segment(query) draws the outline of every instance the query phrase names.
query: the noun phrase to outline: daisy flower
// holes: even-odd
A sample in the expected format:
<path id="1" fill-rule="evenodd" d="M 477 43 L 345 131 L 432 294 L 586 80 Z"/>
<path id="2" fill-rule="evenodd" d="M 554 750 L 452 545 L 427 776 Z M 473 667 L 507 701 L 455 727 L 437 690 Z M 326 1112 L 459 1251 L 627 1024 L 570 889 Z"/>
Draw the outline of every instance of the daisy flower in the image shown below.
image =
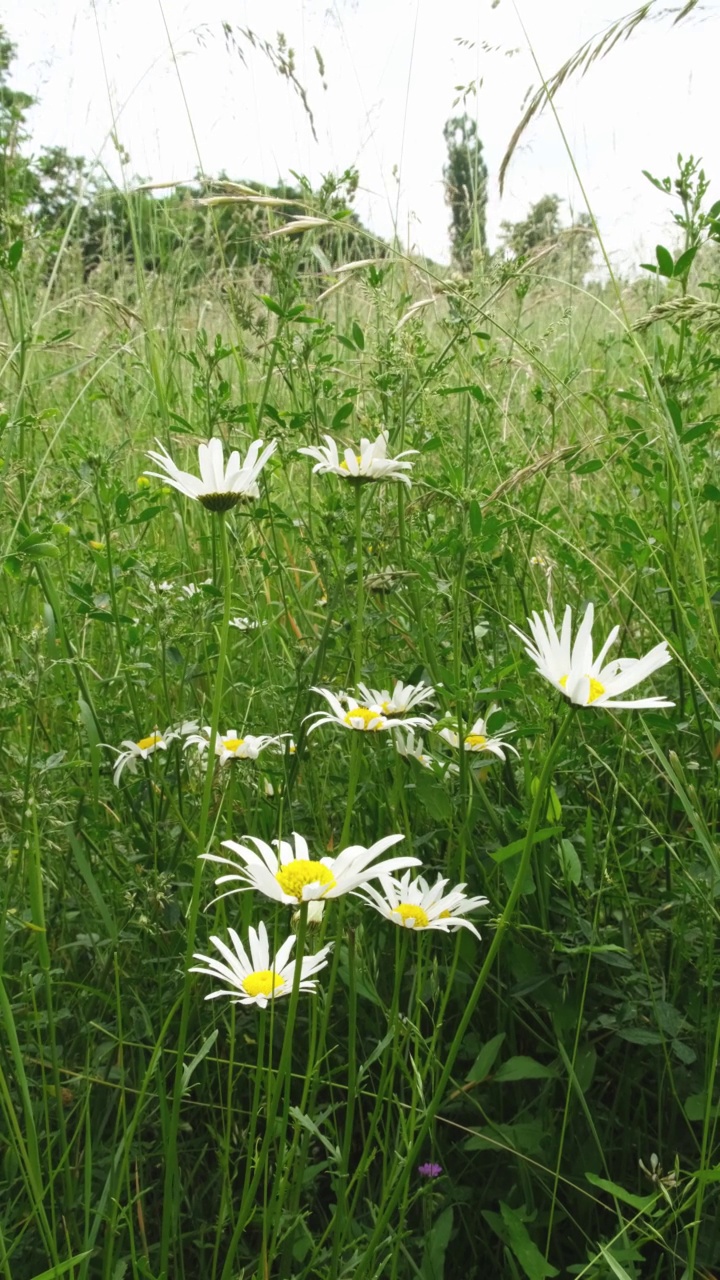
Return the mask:
<path id="1" fill-rule="evenodd" d="M 384 873 L 378 877 L 382 893 L 369 883 L 355 893 L 388 920 L 401 927 L 420 931 L 429 930 L 453 932 L 460 928 L 467 928 L 480 938 L 477 928 L 464 915 L 488 904 L 488 899 L 484 897 L 469 898 L 464 892 L 466 885 L 461 883 L 445 893 L 448 880 L 440 875 L 432 887 L 421 875 L 412 880 L 409 870 L 400 880 Z"/>
<path id="2" fill-rule="evenodd" d="M 151 734 L 135 742 L 131 740 L 123 740 L 120 746 L 125 748 L 124 752 L 114 746 L 109 749 L 118 751 L 118 755 L 113 772 L 113 783 L 118 786 L 122 774 L 126 767 L 134 774 L 137 770 L 137 761 L 146 760 L 158 750 L 166 750 L 169 743 L 179 736 L 178 732 L 170 729 L 163 733 L 156 727 Z"/>
<path id="3" fill-rule="evenodd" d="M 523 640 L 526 650 L 540 673 L 575 705 L 605 707 L 612 709 L 634 708 L 638 709 L 672 707 L 674 703 L 659 696 L 629 701 L 620 697 L 671 660 L 666 641 L 661 642 L 641 659 L 615 659 L 603 666 L 604 659 L 619 635 L 619 625 L 614 627 L 597 656 L 593 660 L 592 630 L 595 607 L 590 602 L 572 643 L 572 609 L 567 606 L 559 636 L 552 617 L 546 610 L 543 622 L 536 612 L 528 620 L 532 641 L 513 625 L 512 629 Z"/>
<path id="4" fill-rule="evenodd" d="M 297 962 L 289 959 L 297 938 L 293 934 L 283 943 L 274 958 L 270 957 L 267 929 L 264 923 L 260 922 L 258 929 L 249 928 L 249 957 L 235 929 L 229 928 L 230 946 L 217 936 L 211 936 L 210 940 L 223 959 L 194 952 L 193 958 L 203 963 L 190 968 L 189 972 L 202 974 L 221 982 L 223 988 L 208 993 L 206 1000 L 229 996 L 233 1002 L 247 1005 L 254 1004 L 264 1009 L 270 1000 L 292 993 Z M 329 943 L 314 955 L 302 957 L 299 990 L 313 992 L 316 988 L 315 975 L 326 966 L 328 954 L 333 944 Z"/>
<path id="5" fill-rule="evenodd" d="M 219 887 L 230 883 L 237 885 L 220 896 L 253 889 L 276 901 L 292 904 L 320 899 L 338 897 L 357 888 L 378 875 L 420 864 L 420 859 L 407 855 L 391 858 L 378 863 L 377 859 L 389 848 L 404 838 L 402 834 L 388 835 L 368 848 L 357 845 L 346 848 L 335 858 L 326 856 L 318 860 L 310 859 L 307 842 L 295 832 L 291 841 L 274 841 L 272 847 L 257 837 L 245 837 L 255 845 L 253 849 L 233 841 L 223 841 L 223 846 L 233 852 L 242 862 L 221 855 L 207 854 L 201 855 L 204 859 L 232 867 L 232 872 L 218 877 L 215 882 Z"/>
<path id="6" fill-rule="evenodd" d="M 434 699 L 435 693 L 433 688 L 421 681 L 418 685 L 405 685 L 400 681 L 396 681 L 392 691 L 371 689 L 363 683 L 358 683 L 358 689 L 365 703 L 370 707 L 379 710 L 384 716 L 402 716 L 415 705 Z"/>
<path id="7" fill-rule="evenodd" d="M 394 726 L 394 742 L 398 754 L 405 758 L 410 758 L 414 759 L 425 768 L 432 769 L 433 765 L 432 757 L 424 753 L 422 740 L 415 736 L 414 730 Z"/>
<path id="8" fill-rule="evenodd" d="M 342 462 L 339 456 L 337 444 L 329 435 L 325 435 L 326 446 L 312 446 L 301 448 L 298 452 L 317 460 L 312 472 L 323 474 L 331 473 L 356 483 L 387 480 L 398 480 L 409 486 L 411 482 L 407 472 L 411 470 L 413 464 L 405 460 L 409 454 L 415 454 L 418 450 L 405 450 L 395 458 L 387 458 L 388 434 L 384 429 L 374 442 L 362 437 L 359 454 L 352 448 L 345 448 Z"/>
<path id="9" fill-rule="evenodd" d="M 345 696 L 347 710 L 342 704 L 338 697 L 326 688 L 313 686 L 313 691 L 320 693 L 330 705 L 331 712 L 312 712 L 306 719 L 313 719 L 308 734 L 320 725 L 327 724 L 336 724 L 341 727 L 366 732 L 371 732 L 391 729 L 397 726 L 397 720 L 393 721 L 375 706 L 366 706 L 349 696 Z M 429 727 L 430 723 L 429 718 L 422 716 L 403 718 L 403 725 L 410 727 Z"/>
<path id="10" fill-rule="evenodd" d="M 241 738 L 235 730 L 229 730 L 225 735 L 218 734 L 215 740 L 215 753 L 222 765 L 231 759 L 256 760 L 261 752 L 272 744 L 282 746 L 282 740 L 289 735 L 282 734 L 277 736 L 265 735 L 256 736 L 248 734 Z M 209 747 L 211 728 L 205 725 L 201 733 L 193 733 L 186 740 L 184 746 L 196 745 L 201 753 Z"/>
<path id="11" fill-rule="evenodd" d="M 247 631 L 259 628 L 259 622 L 244 616 L 229 619 L 229 625 L 240 631 Z"/>
<path id="12" fill-rule="evenodd" d="M 516 755 L 520 755 L 515 747 L 505 740 L 508 730 L 503 730 L 493 736 L 488 733 L 486 720 L 480 717 L 473 724 L 463 739 L 463 746 L 465 751 L 474 753 L 489 752 L 505 762 L 507 749 L 511 751 Z M 460 739 L 458 733 L 450 727 L 444 727 L 436 730 L 438 735 L 457 751 L 460 746 Z M 488 710 L 488 720 L 500 709 L 496 704 L 492 704 Z"/>
<path id="13" fill-rule="evenodd" d="M 161 452 L 148 451 L 148 456 L 163 469 L 164 474 L 149 471 L 144 474 L 163 480 L 188 497 L 199 500 L 208 510 L 223 512 L 235 506 L 242 500 L 259 497 L 257 478 L 265 464 L 276 449 L 277 442 L 273 441 L 261 452 L 263 441 L 257 440 L 252 443 L 242 465 L 238 450 L 230 454 L 226 469 L 224 465 L 222 441 L 216 437 L 199 446 L 198 455 L 200 478 L 179 469 L 161 443 L 156 441 Z"/>

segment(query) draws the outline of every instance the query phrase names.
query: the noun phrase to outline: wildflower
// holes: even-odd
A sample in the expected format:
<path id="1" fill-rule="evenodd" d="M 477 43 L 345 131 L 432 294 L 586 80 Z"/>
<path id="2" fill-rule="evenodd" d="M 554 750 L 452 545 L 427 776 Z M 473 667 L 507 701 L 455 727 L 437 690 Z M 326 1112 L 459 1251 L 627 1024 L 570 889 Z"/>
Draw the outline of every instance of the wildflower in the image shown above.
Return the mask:
<path id="1" fill-rule="evenodd" d="M 118 752 L 118 756 L 113 773 L 113 781 L 115 785 L 119 785 L 120 777 L 127 766 L 132 773 L 136 772 L 138 760 L 146 760 L 158 750 L 166 750 L 169 743 L 179 736 L 177 731 L 169 730 L 162 734 L 156 726 L 151 734 L 136 742 L 129 740 L 123 740 L 121 744 L 126 750 L 120 752 L 118 748 L 110 747 Z"/>
<path id="2" fill-rule="evenodd" d="M 306 917 L 308 926 L 318 926 L 322 921 L 325 909 L 325 902 L 321 899 L 311 901 L 306 904 Z M 298 909 L 291 915 L 291 924 L 296 927 L 300 919 L 301 908 L 298 905 Z"/>
<path id="3" fill-rule="evenodd" d="M 397 753 L 405 758 L 410 758 L 414 759 L 425 768 L 431 769 L 433 765 L 432 757 L 424 753 L 421 739 L 416 737 L 413 729 L 400 728 L 397 724 L 394 728 L 394 740 Z"/>
<path id="4" fill-rule="evenodd" d="M 488 732 L 486 720 L 480 717 L 473 724 L 463 739 L 464 751 L 473 753 L 490 752 L 505 762 L 507 749 L 519 755 L 515 747 L 505 740 L 508 730 L 504 730 L 492 737 Z M 437 729 L 438 736 L 455 749 L 459 749 L 460 741 L 457 731 L 448 726 Z M 488 721 L 499 709 L 497 704 L 493 704 L 488 710 Z"/>
<path id="5" fill-rule="evenodd" d="M 463 918 L 467 913 L 489 904 L 486 897 L 468 897 L 464 892 L 466 884 L 458 884 L 445 895 L 444 890 L 449 880 L 440 876 L 432 887 L 421 875 L 412 880 L 409 871 L 399 879 L 384 873 L 379 876 L 382 893 L 368 883 L 356 894 L 395 925 L 415 930 L 437 930 L 451 933 L 464 926 L 480 938 L 477 928 L 468 920 Z"/>
<path id="6" fill-rule="evenodd" d="M 166 475 L 149 471 L 144 474 L 167 481 L 176 489 L 188 497 L 199 500 L 208 510 L 222 512 L 235 506 L 242 500 L 259 497 L 257 478 L 265 464 L 276 449 L 276 441 L 272 441 L 261 453 L 263 441 L 257 440 L 252 443 L 241 466 L 239 451 L 232 451 L 224 469 L 222 442 L 216 437 L 200 445 L 198 451 L 200 478 L 178 468 L 162 444 L 157 441 L 160 454 L 150 450 L 147 455 L 164 470 Z"/>
<path id="7" fill-rule="evenodd" d="M 443 1171 L 442 1167 L 440 1164 L 433 1162 L 427 1162 L 418 1166 L 417 1171 L 420 1176 L 430 1178 L 434 1178 L 440 1176 Z"/>
<path id="8" fill-rule="evenodd" d="M 559 637 L 550 613 L 546 611 L 543 622 L 536 612 L 528 621 L 532 636 L 532 641 L 513 625 L 512 629 L 523 640 L 526 650 L 540 673 L 575 705 L 606 707 L 611 709 L 671 707 L 675 703 L 660 697 L 651 697 L 633 701 L 618 700 L 618 695 L 622 695 L 671 660 L 666 641 L 661 642 L 641 659 L 615 659 L 603 667 L 604 658 L 619 634 L 619 626 L 614 627 L 597 657 L 593 661 L 592 632 L 594 605 L 589 603 L 573 644 L 572 639 L 572 609 L 567 605 Z"/>
<path id="9" fill-rule="evenodd" d="M 245 631 L 257 629 L 260 625 L 257 620 L 252 620 L 247 617 L 236 617 L 229 620 L 229 625 L 240 631 Z"/>
<path id="10" fill-rule="evenodd" d="M 214 749 L 221 765 L 232 759 L 256 760 L 261 752 L 271 745 L 282 746 L 282 739 L 288 735 L 281 734 L 277 736 L 265 735 L 256 736 L 248 734 L 241 738 L 235 730 L 230 730 L 225 734 L 216 736 Z M 211 731 L 210 726 L 204 726 L 200 733 L 194 733 L 187 737 L 184 746 L 196 745 L 201 753 L 209 747 Z"/>
<path id="11" fill-rule="evenodd" d="M 216 936 L 209 938 L 225 961 L 195 952 L 193 958 L 204 963 L 190 968 L 189 972 L 202 974 L 221 981 L 224 985 L 222 989 L 210 992 L 204 999 L 208 1000 L 230 995 L 233 1002 L 246 1005 L 255 1004 L 264 1009 L 272 999 L 292 993 L 297 962 L 289 959 L 296 940 L 294 935 L 289 936 L 271 961 L 265 923 L 260 922 L 258 929 L 249 928 L 249 957 L 236 931 L 229 928 L 231 947 Z M 329 943 L 314 955 L 302 957 L 299 990 L 313 992 L 317 989 L 314 977 L 327 963 L 327 956 L 333 944 Z"/>
<path id="12" fill-rule="evenodd" d="M 275 901 L 294 903 L 341 896 L 383 873 L 420 864 L 420 860 L 410 856 L 393 857 L 380 863 L 376 861 L 386 850 L 404 838 L 401 834 L 388 835 L 368 848 L 357 845 L 346 848 L 335 858 L 310 859 L 307 842 L 295 832 L 291 841 L 273 841 L 273 847 L 256 837 L 249 837 L 256 849 L 230 841 L 221 842 L 242 860 L 241 864 L 221 855 L 203 854 L 204 859 L 232 867 L 232 873 L 219 876 L 215 882 L 218 886 L 235 882 L 237 886 L 221 896 L 254 888 Z"/>
<path id="13" fill-rule="evenodd" d="M 317 460 L 312 472 L 323 474 L 332 473 L 356 483 L 386 480 L 398 480 L 409 486 L 411 482 L 407 473 L 412 467 L 412 463 L 404 460 L 410 454 L 414 454 L 418 450 L 405 450 L 393 459 L 387 457 L 388 433 L 383 430 L 374 442 L 362 437 L 359 454 L 349 448 L 345 449 L 342 462 L 339 457 L 337 444 L 329 435 L 325 435 L 326 445 L 301 448 L 298 452 Z"/>
<path id="14" fill-rule="evenodd" d="M 313 686 L 313 691 L 320 693 L 328 701 L 333 713 L 313 712 L 306 718 L 314 721 L 308 730 L 308 734 L 322 724 L 336 724 L 344 728 L 371 732 L 391 729 L 397 726 L 397 720 L 393 721 L 375 706 L 364 706 L 351 696 L 346 696 L 347 711 L 335 694 L 326 688 Z M 431 721 L 425 716 L 404 717 L 402 724 L 408 727 L 429 727 Z"/>
<path id="15" fill-rule="evenodd" d="M 378 710 L 385 716 L 402 716 L 414 706 L 426 701 L 433 700 L 435 696 L 433 688 L 423 682 L 416 685 L 405 685 L 400 681 L 396 681 L 391 694 L 388 690 L 372 690 L 362 683 L 358 683 L 358 689 L 367 705 Z"/>
<path id="16" fill-rule="evenodd" d="M 191 599 L 200 592 L 200 587 L 192 582 L 190 583 L 180 585 L 180 590 L 187 598 Z M 201 586 L 212 585 L 212 577 L 209 577 L 200 584 Z"/>

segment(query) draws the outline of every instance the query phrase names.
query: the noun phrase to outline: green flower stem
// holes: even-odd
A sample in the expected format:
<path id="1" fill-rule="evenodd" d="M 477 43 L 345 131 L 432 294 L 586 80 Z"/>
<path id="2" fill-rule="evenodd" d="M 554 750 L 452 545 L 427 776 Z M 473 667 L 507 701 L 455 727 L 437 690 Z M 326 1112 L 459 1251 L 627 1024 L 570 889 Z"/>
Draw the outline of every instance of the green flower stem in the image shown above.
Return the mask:
<path id="1" fill-rule="evenodd" d="M 225 1085 L 226 1089 L 224 1127 L 220 1159 L 223 1175 L 221 1203 L 216 1226 L 211 1273 L 212 1280 L 216 1280 L 219 1254 L 225 1226 L 229 1216 L 232 1199 L 232 1181 L 231 1146 L 233 1131 L 233 1101 L 235 1078 L 235 1051 L 236 1021 L 235 1004 L 230 1005 L 229 1050 Z M 258 1021 L 256 1066 L 254 1074 L 254 1095 L 249 1117 L 248 1150 L 252 1150 L 254 1142 L 254 1129 L 256 1120 L 264 1049 L 265 1023 L 264 1011 L 260 1010 Z"/>
<path id="2" fill-rule="evenodd" d="M 293 1035 L 300 992 L 300 986 L 307 922 L 307 904 L 301 904 L 295 949 L 295 969 L 280 1059 L 273 1090 L 269 1097 L 265 1125 L 265 1131 L 252 1178 L 246 1184 L 220 1279 L 229 1280 L 235 1274 L 234 1257 L 243 1232 L 254 1211 L 256 1193 L 265 1175 L 271 1145 L 275 1137 L 275 1123 L 282 1098 L 292 1070 Z M 287 1126 L 287 1108 L 282 1116 Z M 252 1155 L 248 1150 L 248 1162 Z"/>
<path id="3" fill-rule="evenodd" d="M 352 1142 L 357 1084 L 356 1056 L 357 1042 L 357 999 L 355 931 L 351 927 L 348 931 L 348 1028 L 347 1051 L 347 1088 L 343 1138 L 339 1168 L 337 1172 L 336 1197 L 336 1223 L 348 1222 L 347 1204 L 349 1165 Z M 340 1250 L 344 1233 L 336 1229 L 334 1235 L 330 1275 L 339 1275 Z"/>
<path id="4" fill-rule="evenodd" d="M 405 929 L 395 926 L 395 950 L 394 983 L 388 1020 L 389 1032 L 392 1037 L 392 1051 L 383 1053 L 383 1063 L 374 1106 L 363 1149 L 372 1154 L 375 1135 L 387 1100 L 393 1098 L 395 1075 L 400 1055 L 399 1043 L 401 1026 L 399 1015 L 400 993 L 407 958 L 409 943 L 408 933 Z M 350 1207 L 349 1216 L 352 1220 L 362 1188 L 361 1178 L 366 1166 L 362 1162 L 350 1181 L 348 1190 L 354 1189 L 353 1201 Z"/>
<path id="5" fill-rule="evenodd" d="M 171 1115 L 165 1159 L 165 1168 L 160 1273 L 170 1274 L 168 1268 L 171 1241 L 178 1238 L 179 1189 L 177 1145 L 181 1106 L 184 1057 L 188 1034 L 192 983 L 187 975 L 194 951 L 200 903 L 200 892 L 204 864 L 198 855 L 196 861 L 191 896 L 187 917 L 187 940 L 184 966 L 185 980 L 181 1009 Z M 214 745 L 218 733 L 228 646 L 229 625 L 232 599 L 232 581 L 225 514 L 221 512 L 217 515 L 223 571 L 224 604 L 220 635 L 220 643 L 212 706 L 208 755 L 197 838 L 197 855 L 205 852 L 214 773 L 215 757 Z"/>
<path id="6" fill-rule="evenodd" d="M 245 1199 L 250 1184 L 253 1165 L 251 1155 L 254 1150 L 257 1130 L 257 1122 L 260 1111 L 261 1097 L 261 1087 L 264 1074 L 264 1062 L 268 1016 L 268 1009 L 259 1009 L 258 1014 L 257 1057 L 257 1063 L 254 1075 L 253 1092 L 248 1133 L 246 1143 L 247 1158 L 245 1164 L 245 1172 L 241 1202 Z M 270 1054 L 272 1054 L 272 1042 L 270 1042 Z M 221 1236 L 218 1232 L 218 1244 Z"/>
<path id="7" fill-rule="evenodd" d="M 364 597 L 362 518 L 361 484 L 354 483 L 355 509 L 356 563 L 356 573 L 357 589 L 354 640 L 354 677 L 356 686 L 362 677 L 363 631 L 365 601 Z"/>
<path id="8" fill-rule="evenodd" d="M 273 1210 L 273 1235 L 270 1245 L 270 1257 L 274 1262 L 276 1249 L 286 1221 L 292 1220 L 299 1211 L 304 1182 L 304 1176 L 312 1135 L 308 1130 L 296 1125 L 291 1146 L 283 1171 Z M 309 1046 L 299 1107 L 301 1114 L 308 1114 L 308 1097 L 312 1083 L 321 1068 L 316 1048 L 318 1029 L 318 1001 L 313 999 L 311 1011 Z M 288 1236 L 280 1259 L 278 1273 L 282 1276 L 292 1274 L 292 1236 Z M 292 1191 L 289 1208 L 285 1212 L 285 1202 L 291 1185 Z"/>
<path id="9" fill-rule="evenodd" d="M 530 864 L 535 835 L 543 813 L 555 762 L 573 720 L 576 707 L 571 705 L 545 757 L 538 787 L 534 797 L 516 877 L 505 907 L 498 921 L 495 934 L 466 1005 L 449 1050 L 434 1093 L 428 1104 L 416 1137 L 403 1164 L 402 1172 L 377 1219 L 374 1230 L 368 1240 L 364 1256 L 355 1272 L 354 1280 L 361 1280 L 372 1272 L 373 1260 L 376 1256 L 382 1237 L 404 1194 L 406 1180 L 420 1156 L 426 1136 L 431 1128 L 442 1101 L 471 1019 L 494 964 L 505 934 L 514 916 Z"/>
<path id="10" fill-rule="evenodd" d="M 348 787 L 345 816 L 339 844 L 340 851 L 344 849 L 349 843 L 350 833 L 354 811 L 356 792 L 361 768 L 362 756 L 361 730 L 351 729 L 350 769 L 348 783 Z"/>

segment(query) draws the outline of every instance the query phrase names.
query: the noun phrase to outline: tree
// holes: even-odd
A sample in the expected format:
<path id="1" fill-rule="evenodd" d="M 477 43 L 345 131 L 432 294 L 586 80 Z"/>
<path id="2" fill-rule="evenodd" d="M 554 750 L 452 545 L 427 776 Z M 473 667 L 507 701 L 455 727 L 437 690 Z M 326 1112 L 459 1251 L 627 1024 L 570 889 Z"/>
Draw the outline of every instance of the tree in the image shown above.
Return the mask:
<path id="1" fill-rule="evenodd" d="M 577 281 L 589 270 L 594 252 L 592 224 L 588 214 L 582 212 L 570 227 L 563 227 L 560 218 L 561 199 L 556 194 L 547 194 L 531 206 L 526 218 L 515 223 L 507 221 L 501 222 L 501 246 L 516 259 L 537 258 L 544 274 L 550 274 Z"/>
<path id="2" fill-rule="evenodd" d="M 487 169 L 483 156 L 483 146 L 477 135 L 476 122 L 466 115 L 449 119 L 444 126 L 444 136 L 448 151 L 448 159 L 443 171 L 446 202 L 451 210 L 450 240 L 453 260 L 460 269 L 467 270 L 472 266 L 472 253 L 474 249 L 486 250 Z"/>
<path id="3" fill-rule="evenodd" d="M 22 213 L 35 185 L 28 161 L 20 153 L 21 144 L 26 138 L 26 113 L 35 100 L 28 94 L 12 89 L 8 83 L 10 67 L 15 57 L 16 48 L 0 25 L 0 244 L 15 240 L 22 223 Z"/>

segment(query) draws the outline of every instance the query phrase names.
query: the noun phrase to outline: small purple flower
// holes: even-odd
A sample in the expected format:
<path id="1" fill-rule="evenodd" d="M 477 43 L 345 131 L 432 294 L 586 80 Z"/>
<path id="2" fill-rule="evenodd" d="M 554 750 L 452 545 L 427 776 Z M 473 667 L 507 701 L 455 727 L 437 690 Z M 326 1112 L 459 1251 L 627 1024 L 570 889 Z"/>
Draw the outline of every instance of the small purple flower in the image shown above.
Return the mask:
<path id="1" fill-rule="evenodd" d="M 440 1164 L 433 1162 L 426 1162 L 418 1167 L 418 1172 L 422 1177 L 433 1178 L 440 1176 L 443 1172 L 442 1167 Z"/>

